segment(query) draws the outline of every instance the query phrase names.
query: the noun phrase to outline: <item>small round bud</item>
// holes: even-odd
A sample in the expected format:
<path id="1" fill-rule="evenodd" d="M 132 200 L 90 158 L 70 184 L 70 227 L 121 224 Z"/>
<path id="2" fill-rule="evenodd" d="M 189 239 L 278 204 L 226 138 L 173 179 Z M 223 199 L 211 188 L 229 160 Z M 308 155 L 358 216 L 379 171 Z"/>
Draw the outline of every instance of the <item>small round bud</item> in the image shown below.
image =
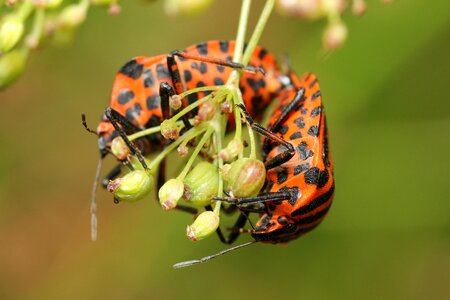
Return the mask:
<path id="1" fill-rule="evenodd" d="M 242 153 L 244 147 L 240 139 L 236 138 L 233 138 L 228 144 L 226 148 L 221 150 L 219 153 L 219 157 L 226 161 L 230 161 L 237 157 L 238 155 Z"/>
<path id="2" fill-rule="evenodd" d="M 214 165 L 208 162 L 200 162 L 188 173 L 184 180 L 185 186 L 186 184 L 186 189 L 189 193 L 183 197 L 185 200 L 194 205 L 203 207 L 207 205 L 211 204 L 211 199 L 218 194 L 219 178 L 218 171 Z"/>
<path id="3" fill-rule="evenodd" d="M 213 101 L 208 101 L 201 105 L 201 106 L 198 111 L 197 118 L 199 123 L 202 122 L 210 120 L 214 117 L 216 111 L 216 107 Z"/>
<path id="4" fill-rule="evenodd" d="M 172 109 L 177 110 L 182 106 L 182 102 L 180 96 L 178 95 L 174 95 L 169 98 L 169 104 Z"/>
<path id="5" fill-rule="evenodd" d="M 321 6 L 321 0 L 277 0 L 277 7 L 281 13 L 290 16 L 297 17 L 301 19 L 311 20 L 315 20 L 323 16 L 323 12 Z"/>
<path id="6" fill-rule="evenodd" d="M 346 25 L 342 22 L 338 22 L 328 26 L 325 30 L 324 34 L 323 35 L 323 43 L 325 48 L 329 50 L 334 50 L 342 46 L 345 41 L 347 37 L 347 29 Z"/>
<path id="7" fill-rule="evenodd" d="M 22 73 L 24 71 L 27 59 L 28 53 L 27 49 L 17 49 L 19 50 L 14 50 L 0 56 L 0 90 L 5 88 L 17 79 Z"/>
<path id="8" fill-rule="evenodd" d="M 0 26 L 0 52 L 7 52 L 11 50 L 15 46 L 22 36 L 24 29 L 24 25 L 22 21 L 18 17 L 14 16 L 10 16 L 5 19 Z"/>
<path id="9" fill-rule="evenodd" d="M 130 150 L 124 140 L 119 135 L 112 140 L 111 147 L 111 151 L 114 156 L 118 159 L 122 161 L 126 159 L 131 153 Z"/>
<path id="10" fill-rule="evenodd" d="M 232 112 L 232 108 L 231 104 L 227 101 L 222 103 L 221 102 L 220 109 L 221 107 L 221 112 L 224 113 L 230 114 Z"/>
<path id="11" fill-rule="evenodd" d="M 164 210 L 168 210 L 172 209 L 176 207 L 178 202 L 182 198 L 184 191 L 184 184 L 181 180 L 177 179 L 170 179 L 161 187 L 158 194 L 159 196 L 159 200 L 161 205 Z"/>
<path id="12" fill-rule="evenodd" d="M 218 215 L 211 211 L 205 211 L 198 216 L 192 225 L 187 226 L 186 233 L 188 238 L 193 241 L 197 241 L 203 239 L 208 236 L 214 233 L 217 229 L 219 225 L 220 220 Z"/>
<path id="13" fill-rule="evenodd" d="M 142 170 L 136 170 L 128 173 L 122 177 L 114 180 L 109 183 L 107 187 L 108 191 L 114 194 L 114 198 L 120 201 L 134 202 L 143 198 L 150 193 L 153 188 L 154 181 L 153 176 Z"/>
<path id="14" fill-rule="evenodd" d="M 332 14 L 339 14 L 343 12 L 344 11 L 347 4 L 345 0 L 321 0 L 321 6 L 324 13 L 329 15 Z"/>
<path id="15" fill-rule="evenodd" d="M 227 189 L 233 196 L 241 198 L 256 196 L 260 191 L 265 181 L 266 172 L 264 164 L 260 160 L 248 158 L 241 158 L 232 163 L 230 168 L 226 175 Z"/>
<path id="16" fill-rule="evenodd" d="M 363 0 L 353 0 L 352 9 L 353 14 L 357 15 L 358 16 L 363 16 L 367 9 L 367 5 L 365 1 Z"/>
<path id="17" fill-rule="evenodd" d="M 177 151 L 181 157 L 186 157 L 188 155 L 189 149 L 185 144 L 181 144 L 177 149 Z"/>
<path id="18" fill-rule="evenodd" d="M 112 16 L 116 16 L 120 14 L 121 12 L 121 6 L 117 3 L 112 3 L 109 8 L 108 11 L 108 13 Z"/>
<path id="19" fill-rule="evenodd" d="M 62 27 L 68 27 L 70 28 L 75 27 L 79 25 L 85 20 L 87 11 L 87 7 L 82 3 L 78 3 L 80 4 L 72 4 L 65 7 L 64 8 L 61 12 L 58 18 L 59 24 Z"/>
<path id="20" fill-rule="evenodd" d="M 170 16 L 182 15 L 195 14 L 204 11 L 212 2 L 212 0 L 165 0 L 165 9 L 166 13 Z"/>
<path id="21" fill-rule="evenodd" d="M 62 0 L 34 0 L 33 2 L 36 6 L 48 9 L 51 9 L 59 7 L 62 2 Z"/>
<path id="22" fill-rule="evenodd" d="M 167 119 L 162 122 L 160 126 L 161 126 L 161 133 L 165 139 L 177 139 L 179 135 L 179 129 L 176 123 L 176 122 L 171 119 Z"/>

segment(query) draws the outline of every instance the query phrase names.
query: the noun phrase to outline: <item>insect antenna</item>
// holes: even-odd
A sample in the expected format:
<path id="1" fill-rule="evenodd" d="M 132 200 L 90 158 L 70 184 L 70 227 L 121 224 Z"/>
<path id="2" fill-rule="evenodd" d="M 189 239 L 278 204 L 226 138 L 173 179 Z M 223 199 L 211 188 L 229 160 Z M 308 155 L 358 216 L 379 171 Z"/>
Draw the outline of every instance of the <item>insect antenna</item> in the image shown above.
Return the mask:
<path id="1" fill-rule="evenodd" d="M 173 266 L 174 269 L 177 269 L 187 267 L 198 264 L 203 263 L 204 263 L 219 256 L 238 249 L 244 247 L 248 246 L 257 242 L 259 241 L 252 241 L 246 243 L 235 246 L 224 250 L 212 255 L 204 257 L 200 259 L 181 262 L 174 265 Z"/>
<path id="2" fill-rule="evenodd" d="M 100 176 L 101 169 L 103 160 L 101 157 L 98 162 L 96 173 L 93 185 L 91 199 L 90 214 L 91 212 L 91 240 L 96 242 L 97 238 L 97 220 L 96 211 L 97 207 L 96 202 L 96 193 Z"/>
<path id="3" fill-rule="evenodd" d="M 87 131 L 96 135 L 97 137 L 98 135 L 96 131 L 89 128 L 87 124 L 86 117 L 85 113 L 83 111 L 82 115 L 81 113 L 82 123 L 84 127 Z"/>

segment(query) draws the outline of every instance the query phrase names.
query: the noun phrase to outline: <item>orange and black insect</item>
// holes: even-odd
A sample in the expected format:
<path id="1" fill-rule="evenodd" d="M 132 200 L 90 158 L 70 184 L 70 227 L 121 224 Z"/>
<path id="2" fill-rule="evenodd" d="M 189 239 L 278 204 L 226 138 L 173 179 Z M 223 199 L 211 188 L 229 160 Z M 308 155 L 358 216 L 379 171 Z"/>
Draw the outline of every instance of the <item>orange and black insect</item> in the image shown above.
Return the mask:
<path id="1" fill-rule="evenodd" d="M 297 238 L 316 227 L 324 218 L 330 207 L 334 193 L 333 166 L 329 151 L 327 128 L 319 84 L 315 75 L 307 73 L 300 81 L 294 74 L 290 74 L 292 86 L 284 88 L 278 95 L 279 102 L 272 115 L 267 128 L 255 123 L 245 108 L 241 106 L 247 121 L 252 128 L 263 136 L 262 147 L 267 174 L 265 187 L 259 196 L 251 198 L 216 198 L 216 200 L 226 201 L 236 206 L 242 211 L 232 231 L 227 239 L 220 238 L 227 243 L 231 243 L 237 238 L 240 232 L 248 232 L 253 236 L 254 241 L 231 248 L 214 255 L 197 260 L 180 263 L 173 266 L 177 268 L 204 262 L 227 252 L 256 242 L 271 243 L 283 243 Z M 260 218 L 251 230 L 242 230 L 248 218 L 249 212 L 256 212 L 260 214 Z"/>

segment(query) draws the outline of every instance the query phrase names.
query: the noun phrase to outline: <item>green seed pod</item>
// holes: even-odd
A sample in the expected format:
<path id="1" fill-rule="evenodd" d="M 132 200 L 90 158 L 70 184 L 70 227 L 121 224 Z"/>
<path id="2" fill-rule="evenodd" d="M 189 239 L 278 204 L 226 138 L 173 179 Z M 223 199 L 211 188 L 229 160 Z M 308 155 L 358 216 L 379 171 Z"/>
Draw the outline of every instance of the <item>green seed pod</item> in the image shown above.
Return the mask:
<path id="1" fill-rule="evenodd" d="M 112 140 L 111 147 L 111 151 L 114 156 L 118 159 L 122 161 L 126 159 L 131 153 L 130 150 L 123 139 L 119 135 Z"/>
<path id="2" fill-rule="evenodd" d="M 176 123 L 176 122 L 171 119 L 167 119 L 162 122 L 160 126 L 161 126 L 161 134 L 167 139 L 174 139 L 178 138 L 179 134 L 179 129 Z"/>
<path id="3" fill-rule="evenodd" d="M 136 156 L 132 156 L 130 160 L 130 162 L 134 170 L 144 170 L 142 165 Z M 150 160 L 144 157 L 144 161 L 146 162 L 147 166 L 150 165 Z"/>
<path id="4" fill-rule="evenodd" d="M 24 29 L 24 25 L 22 20 L 17 16 L 13 15 L 6 18 L 4 20 L 0 26 L 0 52 L 7 52 L 11 50 L 15 46 L 22 36 Z"/>
<path id="5" fill-rule="evenodd" d="M 25 68 L 28 52 L 26 49 L 18 49 L 7 53 L 0 56 L 0 90 L 5 88 L 12 83 L 21 75 Z"/>
<path id="6" fill-rule="evenodd" d="M 218 194 L 219 176 L 218 171 L 214 165 L 208 162 L 200 162 L 188 173 L 184 180 L 188 193 L 185 193 L 185 200 L 194 205 L 203 207 L 210 204 L 212 198 Z"/>
<path id="7" fill-rule="evenodd" d="M 161 187 L 158 194 L 161 206 L 164 210 L 168 210 L 172 209 L 176 207 L 178 202 L 182 198 L 184 191 L 184 184 L 182 180 L 176 179 L 170 179 Z"/>
<path id="8" fill-rule="evenodd" d="M 107 187 L 108 191 L 113 193 L 115 198 L 120 201 L 134 202 L 143 198 L 149 194 L 153 188 L 154 182 L 153 176 L 142 170 L 136 170 L 128 173 L 124 176 L 116 179 L 110 182 Z"/>
<path id="9" fill-rule="evenodd" d="M 192 225 L 188 226 L 187 225 L 186 234 L 189 239 L 193 241 L 197 241 L 203 239 L 208 236 L 214 233 L 218 229 L 220 219 L 219 216 L 212 211 L 205 211 L 198 216 Z"/>
<path id="10" fill-rule="evenodd" d="M 264 184 L 266 173 L 265 167 L 263 163 L 259 160 L 248 158 L 241 158 L 232 163 L 231 166 L 226 175 L 227 187 L 228 192 L 235 197 L 243 198 L 256 196 L 260 191 Z"/>

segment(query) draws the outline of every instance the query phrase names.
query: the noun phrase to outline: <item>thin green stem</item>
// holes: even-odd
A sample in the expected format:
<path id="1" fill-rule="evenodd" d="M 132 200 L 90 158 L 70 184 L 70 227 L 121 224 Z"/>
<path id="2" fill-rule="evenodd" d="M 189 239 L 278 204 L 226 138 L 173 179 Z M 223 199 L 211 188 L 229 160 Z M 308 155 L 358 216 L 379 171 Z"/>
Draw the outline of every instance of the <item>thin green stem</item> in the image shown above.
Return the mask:
<path id="1" fill-rule="evenodd" d="M 212 98 L 212 95 L 208 95 L 208 96 L 194 102 L 186 107 L 178 113 L 171 118 L 172 120 L 176 121 L 184 115 L 188 113 L 196 107 L 197 107 Z"/>
<path id="2" fill-rule="evenodd" d="M 181 143 L 187 139 L 191 139 L 201 134 L 206 130 L 205 126 L 199 125 L 199 126 L 192 128 L 176 140 L 170 144 L 151 161 L 148 165 L 148 169 L 151 170 L 161 163 L 161 161 L 171 152 L 178 147 Z"/>
<path id="3" fill-rule="evenodd" d="M 17 16 L 21 21 L 25 21 L 34 8 L 32 1 L 33 0 L 25 0 L 21 5 L 18 10 L 17 12 Z"/>
<path id="4" fill-rule="evenodd" d="M 177 177 L 177 179 L 181 180 L 185 180 L 184 179 L 191 167 L 196 158 L 206 142 L 210 136 L 214 131 L 214 128 L 210 127 L 209 127 L 204 134 L 199 143 L 194 150 L 188 161 L 182 171 Z"/>
<path id="5" fill-rule="evenodd" d="M 240 62 L 242 57 L 243 50 L 245 37 L 250 10 L 251 4 L 251 0 L 244 0 L 242 3 L 239 21 L 238 29 L 236 38 L 236 42 L 234 51 L 233 60 L 235 62 Z"/>
<path id="6" fill-rule="evenodd" d="M 206 91 L 213 91 L 217 90 L 222 87 L 224 86 L 220 85 L 218 86 L 207 86 L 195 88 L 185 91 L 178 95 L 181 99 L 182 99 L 187 96 L 191 94 Z"/>
<path id="7" fill-rule="evenodd" d="M 275 0 L 267 0 L 267 1 L 259 18 L 257 24 L 248 44 L 241 63 L 244 65 L 248 64 L 250 60 L 254 50 L 257 44 L 258 43 L 263 31 L 272 11 L 274 6 Z"/>
<path id="8" fill-rule="evenodd" d="M 160 132 L 160 126 L 156 126 L 156 127 L 147 128 L 147 129 L 137 132 L 128 136 L 127 136 L 130 141 L 132 141 L 141 137 Z M 176 122 L 176 123 L 178 127 L 179 125 L 180 130 L 184 127 L 184 123 L 181 121 Z"/>

